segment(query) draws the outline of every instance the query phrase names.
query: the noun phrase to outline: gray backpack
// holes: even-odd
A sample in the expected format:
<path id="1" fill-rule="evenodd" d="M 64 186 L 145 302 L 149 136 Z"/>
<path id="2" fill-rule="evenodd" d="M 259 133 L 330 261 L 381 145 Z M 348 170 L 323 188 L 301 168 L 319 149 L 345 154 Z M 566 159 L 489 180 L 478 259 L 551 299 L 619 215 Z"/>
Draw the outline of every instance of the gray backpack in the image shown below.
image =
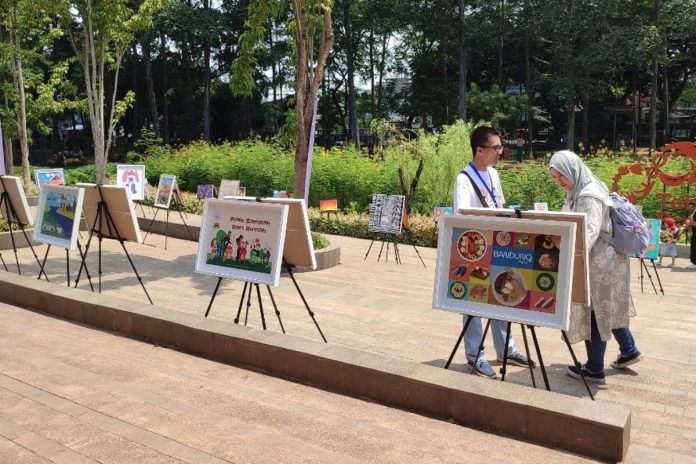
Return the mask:
<path id="1" fill-rule="evenodd" d="M 610 213 L 613 229 L 612 236 L 603 231 L 601 235 L 605 240 L 613 246 L 618 253 L 639 255 L 646 250 L 650 242 L 650 234 L 645 218 L 628 199 L 613 191 L 609 196 L 612 205 L 610 209 Z"/>

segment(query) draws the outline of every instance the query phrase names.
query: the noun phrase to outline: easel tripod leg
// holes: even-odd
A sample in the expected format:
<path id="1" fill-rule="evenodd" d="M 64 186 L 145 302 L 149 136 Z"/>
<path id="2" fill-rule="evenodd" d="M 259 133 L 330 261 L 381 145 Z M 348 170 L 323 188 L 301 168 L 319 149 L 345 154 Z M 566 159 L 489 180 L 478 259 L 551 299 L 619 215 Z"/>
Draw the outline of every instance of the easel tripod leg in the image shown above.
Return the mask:
<path id="1" fill-rule="evenodd" d="M 659 274 L 659 273 L 656 266 L 655 261 L 656 260 L 652 259 L 651 260 L 655 274 L 657 279 L 661 294 L 664 296 L 664 291 Z"/>
<path id="2" fill-rule="evenodd" d="M 510 340 L 512 323 L 508 320 L 506 328 L 506 338 L 504 348 L 505 352 L 503 358 L 503 363 L 501 371 L 501 381 L 504 381 L 506 372 L 508 356 L 508 348 Z"/>
<path id="3" fill-rule="evenodd" d="M 525 352 L 528 360 L 531 360 L 527 336 L 525 326 L 522 324 L 520 324 L 521 329 L 525 348 Z M 536 388 L 536 383 L 532 365 L 531 362 L 528 365 L 528 367 L 532 382 L 534 388 Z"/>
<path id="4" fill-rule="evenodd" d="M 266 285 L 270 298 L 274 308 L 275 313 L 279 322 L 282 333 L 285 334 L 285 330 L 280 316 L 280 312 L 277 307 L 274 297 L 271 290 L 270 286 Z"/>
<path id="5" fill-rule="evenodd" d="M 315 317 L 314 313 L 309 306 L 295 278 L 292 271 L 291 266 L 286 263 L 284 263 L 286 269 L 297 291 L 300 296 L 307 311 L 314 323 L 321 337 L 325 343 L 328 343 Z"/>
<path id="6" fill-rule="evenodd" d="M 246 326 L 247 324 L 249 311 L 251 304 L 251 296 L 253 284 L 250 283 L 249 286 L 247 296 L 246 308 L 245 315 L 244 325 Z"/>
<path id="7" fill-rule="evenodd" d="M 77 245 L 81 260 L 80 272 L 76 278 L 76 282 L 75 286 L 76 288 L 78 283 L 82 268 L 84 267 L 85 273 L 87 277 L 91 289 L 94 293 L 94 288 L 91 279 L 91 277 L 86 264 L 86 248 L 84 254 L 79 240 L 78 239 Z"/>
<path id="8" fill-rule="evenodd" d="M 37 280 L 40 280 L 43 272 L 51 246 L 52 245 L 48 244 L 47 247 L 45 255 L 43 260 L 41 263 L 39 273 Z"/>
<path id="9" fill-rule="evenodd" d="M 10 272 L 9 271 L 3 257 L 2 256 L 1 252 L 0 254 L 0 261 L 1 261 L 4 268 L 6 272 Z"/>
<path id="10" fill-rule="evenodd" d="M 641 264 L 645 271 L 649 279 L 655 294 L 656 294 L 657 296 L 658 292 L 648 268 L 646 264 L 645 265 L 645 260 L 641 258 Z"/>
<path id="11" fill-rule="evenodd" d="M 364 258 L 364 260 L 366 260 L 369 254 L 375 240 L 373 239 L 371 242 L 369 247 Z M 4 261 L 3 262 L 4 264 Z"/>
<path id="12" fill-rule="evenodd" d="M 211 308 L 222 281 L 222 277 L 219 277 L 215 288 L 208 306 L 206 311 L 204 315 L 207 318 Z"/>
<path id="13" fill-rule="evenodd" d="M 534 326 L 530 325 L 528 327 L 532 335 L 533 342 L 535 346 L 536 351 L 539 362 L 540 370 L 541 368 L 542 375 L 547 391 L 550 391 L 550 387 L 545 367 L 538 342 Z"/>
<path id="14" fill-rule="evenodd" d="M 239 323 L 242 307 L 244 299 L 246 294 L 248 283 L 249 282 L 245 282 L 243 287 L 243 291 L 239 302 L 238 311 L 236 316 L 233 323 L 237 324 Z"/>
<path id="15" fill-rule="evenodd" d="M 579 361 L 578 361 L 567 336 L 566 331 L 561 331 L 564 340 L 567 346 L 572 358 L 574 364 L 580 373 L 582 379 L 586 389 L 591 399 L 594 401 L 594 397 L 590 389 L 586 378 L 583 371 L 582 366 Z"/>
<path id="16" fill-rule="evenodd" d="M 156 208 L 155 211 L 155 213 L 149 225 L 145 236 L 142 241 L 142 244 L 145 244 L 145 241 L 147 238 L 152 229 L 152 227 L 156 218 L 160 208 Z"/>
<path id="17" fill-rule="evenodd" d="M 261 297 L 259 285 L 256 282 L 254 285 L 256 289 L 257 298 L 259 306 L 263 330 L 267 330 L 265 319 L 265 317 L 262 300 Z"/>
<path id="18" fill-rule="evenodd" d="M 454 357 L 456 352 L 460 345 L 467 329 L 472 320 L 472 316 L 468 314 L 466 321 L 457 341 L 445 365 L 445 369 L 448 369 Z"/>

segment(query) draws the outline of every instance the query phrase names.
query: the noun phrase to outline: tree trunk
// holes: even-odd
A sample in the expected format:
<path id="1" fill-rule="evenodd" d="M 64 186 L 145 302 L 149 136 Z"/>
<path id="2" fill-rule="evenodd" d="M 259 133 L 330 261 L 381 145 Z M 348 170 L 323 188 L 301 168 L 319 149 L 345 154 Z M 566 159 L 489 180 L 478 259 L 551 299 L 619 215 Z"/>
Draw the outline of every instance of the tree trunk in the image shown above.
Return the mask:
<path id="1" fill-rule="evenodd" d="M 669 91 L 668 68 L 665 63 L 663 66 L 663 132 L 663 139 L 662 141 L 663 145 L 670 143 L 671 139 L 670 135 L 669 118 L 669 109 L 670 105 L 669 100 Z"/>
<path id="2" fill-rule="evenodd" d="M 388 39 L 388 35 L 384 35 L 382 41 L 382 51 L 379 66 L 378 72 L 379 74 L 378 78 L 377 97 L 377 107 L 380 112 L 381 110 L 382 106 L 382 102 L 383 82 L 384 72 L 386 64 L 386 59 Z"/>
<path id="3" fill-rule="evenodd" d="M 154 83 L 152 74 L 151 57 L 151 47 L 150 40 L 147 38 L 142 42 L 146 81 L 148 89 L 149 101 L 152 119 L 153 129 L 157 137 L 161 137 L 161 134 L 159 122 L 159 117 L 157 109 L 157 104 L 155 94 Z"/>
<path id="4" fill-rule="evenodd" d="M 505 13 L 505 0 L 500 0 L 500 10 L 499 23 L 500 29 L 498 35 L 498 44 L 497 81 L 498 86 L 503 90 L 503 62 L 504 42 L 503 38 L 504 28 L 503 20 Z"/>
<path id="5" fill-rule="evenodd" d="M 375 81 L 374 58 L 374 23 L 373 23 L 370 30 L 369 37 L 369 59 L 370 81 L 371 114 L 371 116 L 373 119 L 377 117 L 376 112 L 376 104 Z"/>
<path id="6" fill-rule="evenodd" d="M 566 149 L 573 150 L 574 140 L 575 118 L 575 102 L 573 96 L 567 98 L 567 132 Z"/>
<path id="7" fill-rule="evenodd" d="M 588 133 L 589 119 L 589 110 L 590 102 L 589 95 L 587 92 L 584 97 L 583 107 L 582 122 L 583 126 L 582 135 L 582 140 L 584 147 L 585 153 L 588 153 L 589 149 Z"/>
<path id="8" fill-rule="evenodd" d="M 465 0 L 458 0 L 459 14 L 459 60 L 458 99 L 458 118 L 466 122 L 467 103 L 466 105 L 467 94 L 466 83 L 468 66 L 467 68 L 466 37 L 465 10 Z"/>
<path id="9" fill-rule="evenodd" d="M 10 12 L 11 17 L 10 22 L 9 34 L 13 49 L 11 62 L 15 89 L 18 99 L 18 109 L 16 122 L 18 130 L 18 136 L 20 144 L 22 171 L 22 177 L 26 192 L 33 192 L 34 188 L 31 178 L 28 143 L 27 120 L 26 98 L 22 58 L 21 53 L 21 37 L 17 34 L 14 15 Z"/>
<path id="10" fill-rule="evenodd" d="M 139 109 L 138 98 L 136 98 L 133 105 L 132 110 L 132 143 L 139 139 L 140 134 L 139 115 Z M 133 70 L 132 75 L 132 82 L 131 84 L 133 92 L 135 92 L 137 97 L 137 85 L 138 81 L 137 78 L 138 56 L 137 47 L 136 43 L 133 43 L 132 48 L 132 66 Z"/>
<path id="11" fill-rule="evenodd" d="M 529 21 L 530 15 L 530 10 L 529 2 L 525 0 L 524 7 L 524 12 L 526 24 L 524 36 L 525 85 L 527 97 L 526 106 L 527 128 L 527 146 L 529 157 L 533 159 L 533 118 L 531 112 L 531 108 L 533 105 L 534 91 L 531 85 L 531 63 L 530 56 L 531 52 L 530 35 L 529 31 L 530 27 Z"/>
<path id="12" fill-rule="evenodd" d="M 343 8 L 345 29 L 347 64 L 348 96 L 349 121 L 350 131 L 350 137 L 354 143 L 356 150 L 360 151 L 360 139 L 357 114 L 354 75 L 354 60 L 353 41 L 351 25 L 350 4 L 350 0 L 343 0 Z"/>
<path id="13" fill-rule="evenodd" d="M 203 137 L 206 142 L 210 142 L 211 138 L 210 103 L 210 82 L 211 78 L 210 65 L 210 43 L 207 37 L 203 40 L 204 60 L 204 98 L 203 121 Z M 209 0 L 203 0 L 203 10 L 209 10 Z"/>
<path id="14" fill-rule="evenodd" d="M 162 102 L 163 106 L 162 111 L 162 137 L 165 143 L 169 144 L 169 118 L 168 95 L 168 69 L 167 62 L 166 41 L 166 37 L 163 31 L 160 31 L 160 58 L 162 69 Z"/>

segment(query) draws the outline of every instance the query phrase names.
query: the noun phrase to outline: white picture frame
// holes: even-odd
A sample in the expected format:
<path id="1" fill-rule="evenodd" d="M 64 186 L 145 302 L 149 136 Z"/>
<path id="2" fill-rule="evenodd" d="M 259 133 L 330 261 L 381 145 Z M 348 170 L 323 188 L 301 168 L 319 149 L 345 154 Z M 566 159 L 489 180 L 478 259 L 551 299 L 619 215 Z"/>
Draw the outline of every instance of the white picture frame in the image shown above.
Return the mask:
<path id="1" fill-rule="evenodd" d="M 289 207 L 284 204 L 275 204 L 234 200 L 206 199 L 204 205 L 195 271 L 201 273 L 229 279 L 241 280 L 254 283 L 275 286 L 279 285 L 284 248 L 286 227 Z"/>
<path id="2" fill-rule="evenodd" d="M 77 187 L 73 187 L 50 185 L 45 185 L 40 193 L 37 208 L 37 212 L 33 234 L 34 239 L 43 243 L 72 250 L 76 248 L 82 214 L 82 209 L 84 193 L 84 189 Z"/>
<path id="3" fill-rule="evenodd" d="M 239 192 L 240 182 L 239 180 L 230 180 L 222 179 L 218 191 L 218 199 L 223 199 L 226 197 L 231 197 L 238 196 Z"/>
<path id="4" fill-rule="evenodd" d="M 34 175 L 35 181 L 39 191 L 40 192 L 44 185 L 66 185 L 65 178 L 64 170 L 61 168 L 54 168 L 50 169 L 38 169 L 34 171 Z"/>
<path id="5" fill-rule="evenodd" d="M 174 196 L 174 192 L 176 188 L 176 176 L 169 174 L 161 174 L 159 179 L 157 191 L 155 197 L 154 206 L 160 208 L 169 209 L 171 204 L 172 199 Z"/>
<path id="6" fill-rule="evenodd" d="M 33 226 L 34 222 L 34 218 L 27 201 L 20 177 L 14 176 L 0 176 L 2 180 L 0 183 L 0 193 L 6 192 L 8 201 L 13 207 L 12 209 L 8 203 L 3 204 L 0 213 L 5 220 L 9 223 L 20 223 L 18 224 Z"/>
<path id="7" fill-rule="evenodd" d="M 402 229 L 405 201 L 405 197 L 401 195 L 373 194 L 371 203 L 369 206 L 369 211 L 368 232 L 399 235 Z"/>
<path id="8" fill-rule="evenodd" d="M 490 216 L 447 215 L 441 218 L 440 224 L 432 307 L 468 315 L 562 330 L 568 329 L 571 300 L 571 278 L 573 274 L 576 226 L 574 222 L 533 220 Z"/>
<path id="9" fill-rule="evenodd" d="M 117 165 L 116 177 L 116 185 L 125 187 L 129 192 L 132 200 L 141 201 L 145 199 L 145 197 L 147 186 L 147 180 L 145 176 L 145 165 Z"/>

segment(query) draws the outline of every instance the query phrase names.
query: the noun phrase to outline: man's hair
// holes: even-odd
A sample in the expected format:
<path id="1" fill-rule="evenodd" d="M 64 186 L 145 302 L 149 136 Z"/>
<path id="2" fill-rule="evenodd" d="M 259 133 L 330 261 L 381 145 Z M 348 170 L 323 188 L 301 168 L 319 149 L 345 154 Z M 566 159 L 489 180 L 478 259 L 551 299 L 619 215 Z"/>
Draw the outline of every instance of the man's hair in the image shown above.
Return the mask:
<path id="1" fill-rule="evenodd" d="M 487 144 L 490 137 L 495 136 L 500 136 L 500 134 L 495 128 L 488 126 L 480 126 L 471 133 L 470 140 L 472 151 L 472 156 L 475 156 L 478 147 Z"/>

